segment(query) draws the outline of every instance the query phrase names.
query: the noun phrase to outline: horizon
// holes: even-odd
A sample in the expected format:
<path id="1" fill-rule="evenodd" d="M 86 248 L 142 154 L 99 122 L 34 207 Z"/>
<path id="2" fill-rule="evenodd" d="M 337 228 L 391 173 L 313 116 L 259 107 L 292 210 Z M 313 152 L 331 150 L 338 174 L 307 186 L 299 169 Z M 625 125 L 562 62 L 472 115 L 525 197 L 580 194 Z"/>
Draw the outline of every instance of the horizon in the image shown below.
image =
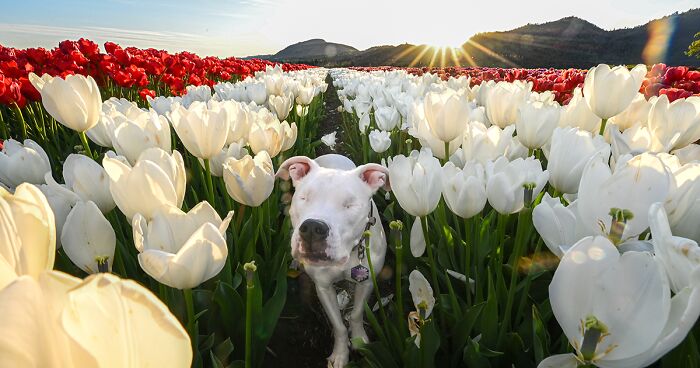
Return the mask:
<path id="1" fill-rule="evenodd" d="M 61 40 L 85 37 L 102 45 L 107 40 L 127 46 L 162 49 L 172 52 L 191 51 L 203 56 L 238 57 L 274 54 L 287 46 L 312 39 L 320 39 L 364 50 L 375 46 L 407 44 L 443 47 L 458 47 L 476 33 L 505 31 L 531 24 L 542 24 L 573 16 L 584 20 L 606 30 L 635 27 L 672 14 L 700 8 L 700 0 L 675 0 L 664 2 L 622 0 L 612 4 L 597 0 L 582 5 L 569 4 L 565 7 L 553 0 L 540 1 L 537 6 L 509 0 L 497 0 L 487 9 L 478 9 L 465 4 L 442 0 L 431 1 L 431 9 L 442 10 L 437 17 L 424 11 L 424 2 L 410 1 L 399 2 L 394 0 L 375 4 L 368 0 L 357 0 L 352 7 L 327 3 L 322 0 L 235 0 L 223 3 L 212 0 L 201 1 L 197 6 L 181 1 L 152 0 L 146 3 L 136 0 L 110 0 L 98 3 L 82 0 L 31 0 L 9 4 L 9 10 L 0 15 L 0 44 L 18 48 L 37 47 L 54 48 Z M 499 8 L 498 17 L 473 16 L 475 11 L 482 12 Z M 331 14 L 339 14 L 345 22 L 339 23 Z M 369 4 L 376 10 L 371 13 L 365 12 Z M 414 27 L 419 22 L 428 27 Z M 34 9 L 44 9 L 40 14 Z M 151 14 L 161 14 L 156 19 Z"/>

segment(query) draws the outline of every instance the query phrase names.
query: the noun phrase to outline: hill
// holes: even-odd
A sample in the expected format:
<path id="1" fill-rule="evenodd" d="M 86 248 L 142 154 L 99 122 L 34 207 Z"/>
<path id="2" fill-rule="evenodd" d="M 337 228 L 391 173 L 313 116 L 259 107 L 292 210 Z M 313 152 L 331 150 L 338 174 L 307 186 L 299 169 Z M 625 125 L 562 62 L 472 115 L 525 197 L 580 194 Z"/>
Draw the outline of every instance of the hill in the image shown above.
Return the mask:
<path id="1" fill-rule="evenodd" d="M 587 68 L 601 63 L 616 64 L 627 64 L 664 62 L 670 65 L 683 65 L 700 66 L 700 60 L 684 55 L 696 32 L 700 32 L 700 9 L 693 9 L 686 12 L 673 14 L 636 27 L 608 31 L 578 17 L 568 17 L 541 24 L 529 24 L 507 31 L 481 33 L 473 36 L 462 45 L 461 49 L 437 51 L 429 46 L 405 44 L 394 46 L 378 46 L 361 51 L 346 45 L 330 43 L 317 39 L 296 43 L 267 58 L 271 60 L 301 62 L 324 66 L 379 66 L 383 65 L 404 66 L 467 66 L 471 65 L 509 67 L 548 67 L 565 68 L 572 67 Z"/>
<path id="2" fill-rule="evenodd" d="M 291 62 L 303 60 L 318 60 L 329 59 L 344 56 L 358 52 L 356 48 L 343 44 L 327 42 L 322 39 L 311 39 L 306 41 L 301 42 L 288 46 L 277 53 L 273 55 L 262 55 L 252 56 L 249 58 L 260 58 L 275 61 L 284 61 Z"/>

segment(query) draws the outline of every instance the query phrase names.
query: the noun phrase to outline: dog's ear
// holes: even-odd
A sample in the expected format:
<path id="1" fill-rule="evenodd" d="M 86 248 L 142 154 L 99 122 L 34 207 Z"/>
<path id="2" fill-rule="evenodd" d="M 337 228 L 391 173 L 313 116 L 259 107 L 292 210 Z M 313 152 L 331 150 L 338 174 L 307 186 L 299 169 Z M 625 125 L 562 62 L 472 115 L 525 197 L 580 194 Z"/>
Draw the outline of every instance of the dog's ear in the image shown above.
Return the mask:
<path id="1" fill-rule="evenodd" d="M 288 180 L 291 178 L 293 185 L 295 185 L 313 170 L 317 169 L 320 166 L 313 160 L 304 156 L 295 156 L 284 161 L 278 170 L 275 176 L 284 180 Z"/>
<path id="2" fill-rule="evenodd" d="M 358 167 L 355 170 L 359 176 L 371 189 L 374 194 L 380 187 L 387 191 L 391 191 L 391 187 L 389 177 L 389 172 L 387 168 L 381 165 L 373 163 L 369 163 Z"/>

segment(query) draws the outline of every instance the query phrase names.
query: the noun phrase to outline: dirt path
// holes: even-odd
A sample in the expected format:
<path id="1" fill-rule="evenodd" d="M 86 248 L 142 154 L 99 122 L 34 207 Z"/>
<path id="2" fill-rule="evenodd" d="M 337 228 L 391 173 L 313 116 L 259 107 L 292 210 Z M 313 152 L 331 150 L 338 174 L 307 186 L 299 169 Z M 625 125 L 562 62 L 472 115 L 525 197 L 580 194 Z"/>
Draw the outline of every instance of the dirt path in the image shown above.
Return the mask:
<path id="1" fill-rule="evenodd" d="M 288 291 L 287 300 L 273 337 L 270 342 L 268 352 L 264 363 L 265 367 L 315 368 L 327 366 L 326 357 L 331 354 L 333 342 L 332 332 L 330 324 L 324 313 L 316 294 L 313 282 L 306 274 L 301 274 L 298 278 L 288 278 Z M 329 75 L 326 81 L 329 85 L 325 95 L 325 108 L 324 117 L 319 126 L 319 138 L 324 135 L 338 130 L 341 124 L 341 117 L 337 109 L 340 104 L 336 91 Z M 317 156 L 334 152 L 322 143 L 316 150 Z"/>
<path id="2" fill-rule="evenodd" d="M 341 137 L 340 129 L 342 124 L 342 118 L 338 108 L 341 104 L 337 94 L 336 88 L 332 85 L 332 79 L 329 74 L 326 80 L 328 87 L 325 93 L 325 112 L 324 117 L 319 126 L 319 133 L 318 138 L 320 139 L 322 136 L 336 131 L 337 140 L 336 141 L 335 151 L 332 150 L 324 144 L 322 144 L 316 149 L 317 156 L 332 153 L 342 154 L 348 156 L 342 150 L 343 146 L 339 141 Z"/>

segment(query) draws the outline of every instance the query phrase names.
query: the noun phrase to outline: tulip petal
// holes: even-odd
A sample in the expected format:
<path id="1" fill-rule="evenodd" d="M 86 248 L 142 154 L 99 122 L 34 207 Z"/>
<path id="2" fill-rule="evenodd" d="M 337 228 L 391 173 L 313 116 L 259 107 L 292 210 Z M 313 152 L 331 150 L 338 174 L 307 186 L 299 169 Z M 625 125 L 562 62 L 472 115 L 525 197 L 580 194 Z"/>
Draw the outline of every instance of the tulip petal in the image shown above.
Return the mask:
<path id="1" fill-rule="evenodd" d="M 579 366 L 579 362 L 574 354 L 562 354 L 558 355 L 555 355 L 548 357 L 543 360 L 538 364 L 537 368 L 575 368 Z"/>
<path id="2" fill-rule="evenodd" d="M 61 318 L 63 327 L 78 344 L 95 355 L 108 367 L 189 367 L 192 360 L 192 354 L 189 337 L 178 321 L 158 298 L 145 288 L 130 280 L 122 280 L 112 274 L 98 274 L 87 278 L 81 285 L 70 292 L 68 296 L 68 301 Z"/>
<path id="3" fill-rule="evenodd" d="M 422 229 L 420 217 L 416 217 L 413 224 L 411 228 L 410 237 L 410 246 L 411 254 L 416 258 L 420 257 L 425 253 L 426 247 L 426 243 Z"/>

